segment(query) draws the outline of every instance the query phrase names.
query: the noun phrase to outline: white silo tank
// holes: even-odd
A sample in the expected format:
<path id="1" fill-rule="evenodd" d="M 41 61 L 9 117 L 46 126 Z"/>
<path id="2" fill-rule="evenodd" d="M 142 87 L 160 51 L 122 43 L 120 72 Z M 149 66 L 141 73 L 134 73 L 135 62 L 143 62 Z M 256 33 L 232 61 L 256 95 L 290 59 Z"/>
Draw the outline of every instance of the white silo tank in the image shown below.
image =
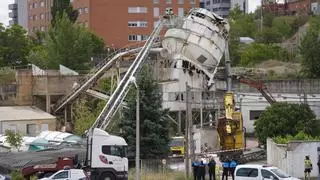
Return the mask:
<path id="1" fill-rule="evenodd" d="M 229 29 L 229 25 L 224 19 L 213 13 L 205 9 L 197 8 L 193 8 L 189 13 L 187 17 L 182 20 L 177 20 L 176 22 L 180 22 L 169 28 L 166 33 L 162 42 L 163 50 L 162 55 L 174 61 L 181 60 L 187 61 L 191 63 L 201 70 L 212 80 L 214 75 L 216 71 L 216 68 L 220 61 L 224 53 L 228 36 Z"/>

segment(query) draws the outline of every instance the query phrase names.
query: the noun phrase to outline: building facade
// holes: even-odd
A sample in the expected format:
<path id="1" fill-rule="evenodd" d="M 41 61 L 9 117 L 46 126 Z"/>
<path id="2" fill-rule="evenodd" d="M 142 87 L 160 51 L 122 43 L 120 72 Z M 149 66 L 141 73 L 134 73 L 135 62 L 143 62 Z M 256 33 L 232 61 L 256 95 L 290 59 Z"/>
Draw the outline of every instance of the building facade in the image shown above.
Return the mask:
<path id="1" fill-rule="evenodd" d="M 227 17 L 231 8 L 231 0 L 205 0 L 205 8 L 217 14 L 222 17 Z"/>
<path id="2" fill-rule="evenodd" d="M 131 44 L 135 44 L 141 41 L 146 40 L 151 33 L 161 17 L 164 13 L 166 8 L 173 8 L 174 13 L 182 17 L 190 9 L 194 7 L 199 7 L 199 0 L 155 0 L 125 1 L 120 1 L 80 0 L 73 0 L 73 7 L 79 11 L 79 16 L 76 22 L 83 25 L 90 29 L 103 39 L 108 46 L 115 48 L 122 48 Z"/>
<path id="3" fill-rule="evenodd" d="M 47 31 L 49 27 L 51 20 L 51 8 L 53 1 L 54 0 L 28 0 L 28 8 L 27 6 L 28 14 L 28 31 L 29 35 L 33 35 L 38 31 Z"/>
<path id="4" fill-rule="evenodd" d="M 10 16 L 11 20 L 9 20 L 9 25 L 12 25 L 17 24 L 21 26 L 27 30 L 28 28 L 28 16 L 27 5 L 27 1 L 23 0 L 15 0 L 13 4 L 9 4 L 9 10 L 11 10 L 9 13 L 9 18 Z"/>

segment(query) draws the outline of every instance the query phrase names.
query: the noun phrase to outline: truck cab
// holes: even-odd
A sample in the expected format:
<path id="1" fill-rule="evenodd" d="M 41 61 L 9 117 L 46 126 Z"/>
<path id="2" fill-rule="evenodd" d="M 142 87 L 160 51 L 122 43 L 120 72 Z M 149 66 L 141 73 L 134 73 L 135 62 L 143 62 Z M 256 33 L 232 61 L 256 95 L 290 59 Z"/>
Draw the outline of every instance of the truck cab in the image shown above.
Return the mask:
<path id="1" fill-rule="evenodd" d="M 288 175 L 284 172 L 278 168 L 273 166 L 257 165 L 251 164 L 253 165 L 247 164 L 245 165 L 239 165 L 236 167 L 235 174 L 235 179 L 240 180 L 299 180 L 296 178 L 292 177 Z"/>
<path id="2" fill-rule="evenodd" d="M 128 179 L 128 169 L 127 148 L 127 144 L 124 138 L 117 136 L 111 135 L 101 129 L 95 128 L 92 135 L 91 141 L 91 146 L 89 146 L 91 154 L 87 154 L 91 157 L 91 167 L 90 165 L 91 173 L 91 179 L 97 179 L 124 180 Z"/>

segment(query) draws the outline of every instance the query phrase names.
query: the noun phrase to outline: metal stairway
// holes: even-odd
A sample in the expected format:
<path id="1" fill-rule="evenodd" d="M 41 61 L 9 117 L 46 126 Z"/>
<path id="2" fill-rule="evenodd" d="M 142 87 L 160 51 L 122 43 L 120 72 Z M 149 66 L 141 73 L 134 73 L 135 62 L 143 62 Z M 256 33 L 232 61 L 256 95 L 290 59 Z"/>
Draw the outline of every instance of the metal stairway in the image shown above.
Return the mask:
<path id="1" fill-rule="evenodd" d="M 134 61 L 129 68 L 124 76 L 111 96 L 108 101 L 104 108 L 92 126 L 91 129 L 97 128 L 104 129 L 107 127 L 110 121 L 114 114 L 118 109 L 121 103 L 124 99 L 129 90 L 130 85 L 132 77 L 134 77 L 135 73 L 140 69 L 144 61 L 147 57 L 154 42 L 156 38 L 160 33 L 161 30 L 163 26 L 163 21 L 161 21 L 158 25 L 153 31 L 149 37 L 139 53 L 136 57 Z"/>

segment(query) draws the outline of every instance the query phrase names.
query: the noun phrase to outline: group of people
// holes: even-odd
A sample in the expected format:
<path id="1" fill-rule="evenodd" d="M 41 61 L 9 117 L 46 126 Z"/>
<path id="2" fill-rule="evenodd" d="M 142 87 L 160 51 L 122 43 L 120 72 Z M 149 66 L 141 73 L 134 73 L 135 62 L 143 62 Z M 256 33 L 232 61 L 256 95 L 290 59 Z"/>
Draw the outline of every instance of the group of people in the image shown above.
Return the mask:
<path id="1" fill-rule="evenodd" d="M 215 180 L 216 179 L 215 176 L 216 163 L 214 159 L 213 158 L 208 162 L 210 163 L 205 163 L 202 161 L 196 161 L 192 163 L 193 171 L 194 180 L 205 180 L 206 172 L 206 166 L 208 166 L 209 175 L 209 179 L 211 180 Z"/>
<path id="2" fill-rule="evenodd" d="M 211 159 L 210 159 L 209 163 L 205 163 L 202 161 L 196 161 L 192 163 L 194 180 L 205 180 L 206 172 L 206 167 L 208 167 L 209 179 L 212 180 L 216 180 L 216 162 L 213 158 Z M 233 180 L 234 180 L 234 172 L 237 165 L 237 164 L 236 160 L 231 160 L 226 159 L 222 164 L 223 171 L 222 176 L 222 180 L 224 180 L 224 178 L 227 180 L 229 175 L 231 175 Z"/>
<path id="3" fill-rule="evenodd" d="M 232 180 L 236 179 L 234 177 L 234 173 L 237 165 L 238 165 L 237 161 L 233 159 L 231 161 L 227 158 L 226 160 L 222 162 L 223 171 L 222 174 L 222 180 L 226 179 L 227 180 L 229 175 L 231 175 L 232 179 Z"/>

